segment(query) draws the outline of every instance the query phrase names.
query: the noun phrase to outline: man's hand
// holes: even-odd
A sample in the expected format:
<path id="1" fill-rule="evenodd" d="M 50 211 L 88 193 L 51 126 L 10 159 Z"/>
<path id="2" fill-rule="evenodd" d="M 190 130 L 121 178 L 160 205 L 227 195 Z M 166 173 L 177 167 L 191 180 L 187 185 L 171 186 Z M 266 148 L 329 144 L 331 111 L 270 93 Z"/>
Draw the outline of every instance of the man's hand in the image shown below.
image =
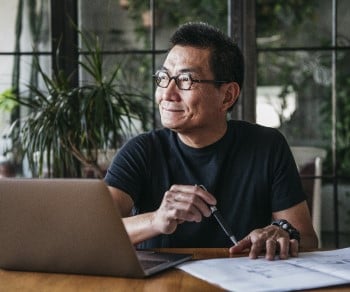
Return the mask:
<path id="1" fill-rule="evenodd" d="M 287 259 L 290 255 L 294 257 L 298 256 L 299 245 L 298 241 L 294 239 L 290 239 L 288 233 L 277 226 L 270 225 L 263 228 L 254 230 L 244 238 L 238 242 L 238 244 L 230 248 L 230 253 L 239 253 L 247 249 L 250 249 L 249 254 L 249 258 L 256 259 L 260 255 L 265 252 L 265 258 L 269 260 L 274 260 L 277 253 L 280 259 Z"/>
<path id="2" fill-rule="evenodd" d="M 152 221 L 153 225 L 160 233 L 169 234 L 173 233 L 176 229 L 178 224 L 180 224 L 186 221 L 196 222 L 200 222 L 203 217 L 208 217 L 211 215 L 211 211 L 208 205 L 216 205 L 216 199 L 209 193 L 198 186 L 186 185 L 173 185 L 165 194 L 159 209 L 154 212 Z"/>

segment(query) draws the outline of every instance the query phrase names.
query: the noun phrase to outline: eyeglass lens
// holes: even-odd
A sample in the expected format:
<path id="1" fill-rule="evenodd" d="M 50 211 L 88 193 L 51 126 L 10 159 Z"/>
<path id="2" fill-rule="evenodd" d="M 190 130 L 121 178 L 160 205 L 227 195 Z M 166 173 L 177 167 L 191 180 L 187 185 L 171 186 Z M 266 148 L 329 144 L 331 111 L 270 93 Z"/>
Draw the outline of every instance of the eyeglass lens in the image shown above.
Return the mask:
<path id="1" fill-rule="evenodd" d="M 160 87 L 164 88 L 168 87 L 169 84 L 172 79 L 174 79 L 176 84 L 177 85 L 179 89 L 187 90 L 191 88 L 193 82 L 190 75 L 185 73 L 180 74 L 176 76 L 171 77 L 165 72 L 158 71 L 155 75 L 156 84 Z"/>

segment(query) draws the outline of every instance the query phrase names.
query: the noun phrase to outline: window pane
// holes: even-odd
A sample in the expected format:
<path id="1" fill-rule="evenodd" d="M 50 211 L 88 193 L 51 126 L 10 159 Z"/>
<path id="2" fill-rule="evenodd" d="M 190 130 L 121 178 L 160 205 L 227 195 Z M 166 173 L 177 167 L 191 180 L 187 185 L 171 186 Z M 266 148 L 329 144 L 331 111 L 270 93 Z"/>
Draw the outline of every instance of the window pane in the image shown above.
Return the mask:
<path id="1" fill-rule="evenodd" d="M 1 63 L 0 70 L 0 93 L 7 89 L 9 89 L 11 86 L 12 72 L 14 56 L 1 55 L 0 58 L 0 65 Z"/>
<path id="2" fill-rule="evenodd" d="M 349 47 L 350 45 L 350 32 L 349 28 L 350 18 L 350 12 L 349 1 L 347 0 L 338 0 L 338 22 L 337 20 L 338 28 L 338 32 L 337 36 L 338 40 L 338 45 L 341 46 L 345 46 Z"/>
<path id="3" fill-rule="evenodd" d="M 219 28 L 223 31 L 227 31 L 227 1 L 199 1 L 195 0 L 179 1 L 165 1 L 157 0 L 156 5 L 156 49 L 167 49 L 169 45 L 169 38 L 173 33 L 176 28 L 180 25 L 190 21 L 194 22 L 199 21 L 206 22 Z"/>
<path id="4" fill-rule="evenodd" d="M 151 38 L 152 16 L 149 1 L 126 0 L 102 0 L 97 2 L 89 1 L 79 1 L 80 25 L 82 29 L 98 35 L 104 41 L 104 50 L 143 49 L 148 49 L 152 48 Z M 156 39 L 155 47 L 158 49 L 166 49 L 168 46 L 168 41 L 169 37 L 177 26 L 188 21 L 205 21 L 217 26 L 226 31 L 227 27 L 227 1 L 198 1 L 190 0 L 188 1 L 155 1 L 155 8 L 154 12 Z"/>
<path id="5" fill-rule="evenodd" d="M 346 51 L 339 51 L 337 57 L 337 125 L 337 144 L 338 174 L 342 176 L 347 176 L 350 183 L 350 78 L 349 74 L 350 62 L 350 50 Z"/>
<path id="6" fill-rule="evenodd" d="M 13 102 L 8 101 L 4 101 L 4 95 L 11 95 L 11 78 L 12 78 L 11 74 L 8 70 L 8 68 L 12 68 L 13 58 L 10 56 L 0 56 L 0 64 L 3 64 L 0 67 L 0 160 L 4 159 L 6 148 L 10 146 L 7 138 L 6 140 L 6 135 L 9 129 L 10 121 L 10 111 L 14 104 Z"/>
<path id="7" fill-rule="evenodd" d="M 7 29 L 2 29 L 0 35 L 0 51 L 5 52 L 14 51 L 15 35 L 15 27 L 17 8 L 17 0 L 10 1 L 4 0 L 0 0 L 0 8 L 1 6 L 0 15 L 0 27 Z"/>
<path id="8" fill-rule="evenodd" d="M 257 42 L 258 48 L 277 47 L 297 47 L 331 45 L 332 17 L 332 1 L 325 1 L 313 0 L 303 1 L 257 0 L 256 12 L 257 22 Z"/>
<path id="9" fill-rule="evenodd" d="M 17 165 L 21 165 L 23 156 L 15 154 L 17 149 L 13 149 L 13 145 L 12 141 L 9 137 L 12 121 L 11 120 L 11 110 L 13 115 L 13 113 L 15 102 L 8 100 L 4 103 L 0 103 L 0 155 L 12 161 Z M 33 65 L 34 57 L 30 55 L 23 55 L 19 57 L 19 84 L 18 93 L 21 97 L 25 98 L 29 97 L 28 84 L 31 84 L 47 92 L 43 86 L 43 81 L 37 73 L 36 69 Z M 12 90 L 13 86 L 12 79 L 12 70 L 1 75 L 0 82 L 1 87 L 0 100 L 4 101 L 3 99 L 4 95 L 10 95 L 15 98 L 17 93 Z M 44 72 L 50 72 L 51 64 L 51 56 L 40 56 L 39 61 Z M 4 64 L 7 62 L 12 64 L 15 56 L 0 56 L 0 63 Z M 26 117 L 28 112 L 28 107 L 22 106 L 19 112 L 23 122 Z M 22 175 L 26 176 L 32 176 L 24 166 Z M 7 67 L 12 69 L 12 65 Z M 19 173 L 21 172 L 18 168 Z"/>
<path id="10" fill-rule="evenodd" d="M 322 52 L 318 51 L 312 52 L 299 51 L 297 52 L 278 52 L 260 53 L 258 61 L 258 79 L 257 102 L 257 122 L 261 124 L 278 128 L 284 133 L 288 141 L 291 146 L 310 146 L 319 147 L 329 150 L 331 145 L 330 126 L 330 121 L 328 118 L 331 108 L 329 107 L 331 99 L 331 72 L 330 68 L 331 56 L 329 52 Z"/>
<path id="11" fill-rule="evenodd" d="M 149 28 L 147 25 L 143 26 L 142 17 L 136 17 L 133 12 L 130 5 L 124 6 L 123 1 L 113 0 L 101 0 L 99 1 L 79 1 L 79 6 L 80 29 L 91 33 L 98 36 L 103 44 L 103 49 L 107 51 L 115 50 L 114 51 L 129 49 L 143 49 L 150 48 L 150 37 Z M 142 11 L 148 11 L 149 1 L 138 1 L 142 7 Z M 134 1 L 128 1 L 131 3 Z"/>
<path id="12" fill-rule="evenodd" d="M 40 51 L 45 51 L 50 50 L 51 44 L 50 38 L 49 7 L 50 1 L 23 1 L 23 7 L 18 6 L 18 1 L 12 1 L 0 0 L 0 27 L 2 28 L 0 36 L 0 52 L 27 51 L 33 51 L 33 49 Z M 16 26 L 19 26 L 21 29 L 18 35 L 19 39 L 16 48 Z M 17 11 L 22 7 L 21 14 Z M 19 19 L 17 15 L 22 15 Z"/>

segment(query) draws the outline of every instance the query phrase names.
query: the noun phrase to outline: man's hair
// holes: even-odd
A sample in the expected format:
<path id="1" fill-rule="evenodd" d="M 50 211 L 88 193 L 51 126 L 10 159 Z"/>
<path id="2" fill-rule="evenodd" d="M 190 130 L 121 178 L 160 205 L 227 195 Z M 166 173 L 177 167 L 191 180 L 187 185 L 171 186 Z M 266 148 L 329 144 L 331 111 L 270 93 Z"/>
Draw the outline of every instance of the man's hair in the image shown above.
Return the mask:
<path id="1" fill-rule="evenodd" d="M 241 51 L 235 42 L 220 30 L 206 23 L 200 22 L 191 22 L 180 26 L 170 39 L 171 47 L 176 45 L 185 46 L 191 46 L 204 49 L 208 48 L 211 52 L 210 66 L 216 80 L 231 81 L 237 82 L 240 88 L 242 88 L 244 77 L 244 59 Z"/>

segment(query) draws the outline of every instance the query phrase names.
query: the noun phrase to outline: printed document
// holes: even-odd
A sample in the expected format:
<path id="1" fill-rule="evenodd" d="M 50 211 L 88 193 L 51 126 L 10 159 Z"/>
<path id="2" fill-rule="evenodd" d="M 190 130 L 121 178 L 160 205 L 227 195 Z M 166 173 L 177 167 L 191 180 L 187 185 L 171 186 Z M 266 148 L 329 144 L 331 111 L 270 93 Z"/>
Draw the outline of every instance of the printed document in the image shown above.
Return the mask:
<path id="1" fill-rule="evenodd" d="M 225 258 L 191 261 L 176 267 L 194 276 L 230 291 L 284 291 L 308 289 L 331 286 L 350 283 L 350 248 L 346 248 L 329 251 L 323 251 L 300 253 L 299 257 L 283 260 L 267 261 L 263 257 L 253 260 L 246 257 Z"/>

